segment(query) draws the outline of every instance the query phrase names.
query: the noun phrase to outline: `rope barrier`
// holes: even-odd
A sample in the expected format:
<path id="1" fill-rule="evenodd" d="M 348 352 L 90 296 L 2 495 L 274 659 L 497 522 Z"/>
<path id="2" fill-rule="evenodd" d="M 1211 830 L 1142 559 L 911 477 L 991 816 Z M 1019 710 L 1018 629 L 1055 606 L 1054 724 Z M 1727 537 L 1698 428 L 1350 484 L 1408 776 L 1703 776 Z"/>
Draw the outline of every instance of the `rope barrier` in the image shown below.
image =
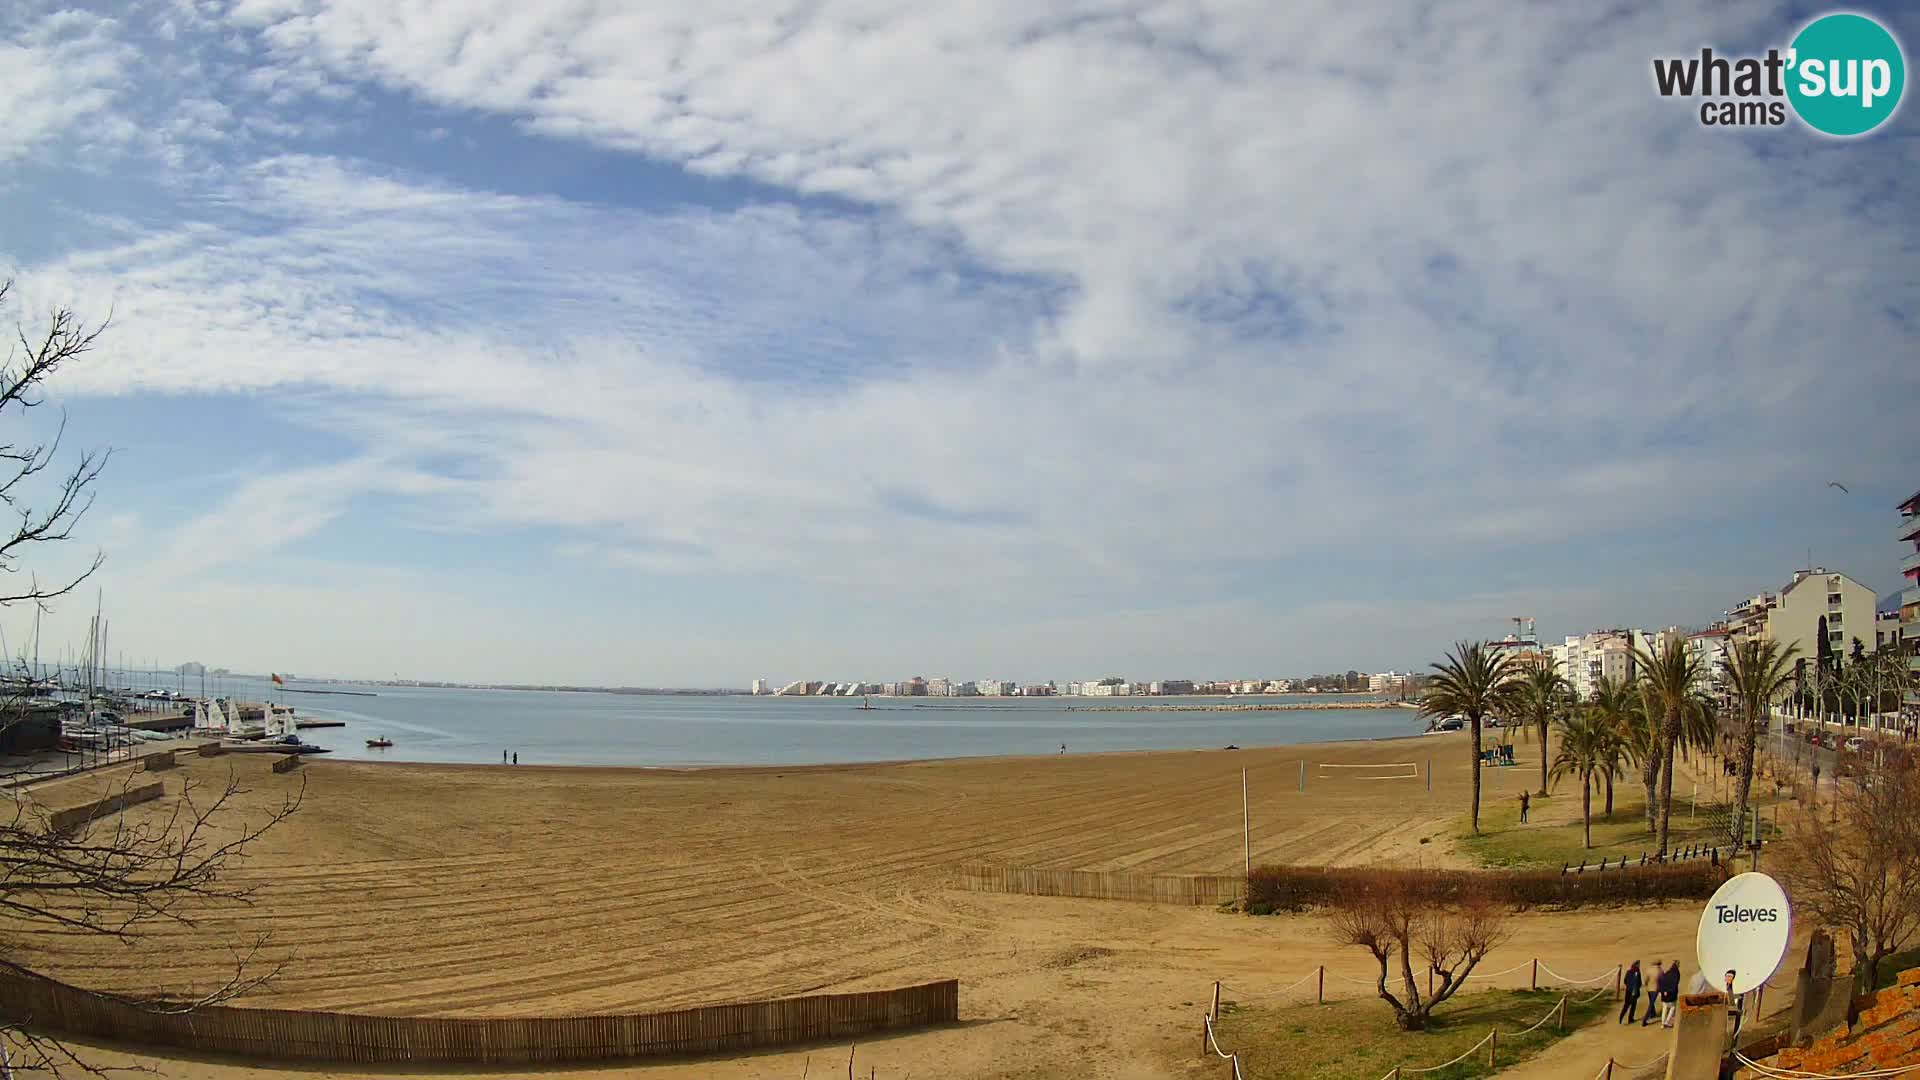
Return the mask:
<path id="1" fill-rule="evenodd" d="M 1537 1029 L 1560 1013 L 1562 1007 L 1568 999 L 1564 995 L 1542 1018 L 1527 1028 L 1514 1032 L 1507 1033 L 1510 1038 L 1528 1034 Z"/>
<path id="2" fill-rule="evenodd" d="M 1534 961 L 1530 960 L 1499 972 L 1480 974 L 1473 976 L 1477 978 L 1490 979 L 1497 978 L 1529 967 Z"/>
<path id="3" fill-rule="evenodd" d="M 1630 1073 L 1635 1073 L 1652 1068 L 1666 1061 L 1671 1052 L 1666 1052 L 1649 1062 L 1639 1065 L 1632 1065 L 1616 1062 L 1610 1063 L 1616 1068 L 1625 1070 Z"/>
<path id="4" fill-rule="evenodd" d="M 1458 1063 L 1479 1050 L 1495 1037 L 1496 1031 L 1490 1030 L 1488 1035 L 1454 1059 L 1433 1067 L 1417 1069 L 1408 1069 L 1404 1068 L 1400 1071 L 1407 1074 L 1420 1074 L 1438 1071 Z"/>
<path id="5" fill-rule="evenodd" d="M 1741 1064 L 1756 1071 L 1763 1076 L 1779 1078 L 1783 1080 L 1866 1080 L 1870 1078 L 1903 1076 L 1920 1072 L 1920 1063 L 1899 1068 L 1847 1074 L 1825 1074 L 1786 1069 L 1777 1069 L 1763 1065 L 1749 1058 L 1743 1052 L 1735 1051 L 1734 1056 Z"/>
<path id="6" fill-rule="evenodd" d="M 1223 982 L 1220 984 L 1223 990 L 1230 990 L 1237 995 L 1236 1001 L 1245 998 L 1256 1000 L 1278 999 L 1317 977 L 1320 973 L 1317 969 L 1279 990 L 1260 992 L 1250 992 Z"/>
<path id="7" fill-rule="evenodd" d="M 1616 972 L 1606 972 L 1593 977 L 1581 979 L 1573 979 L 1555 972 L 1544 962 L 1540 962 L 1540 969 L 1554 978 L 1571 985 L 1585 985 L 1608 979 L 1616 978 Z"/>

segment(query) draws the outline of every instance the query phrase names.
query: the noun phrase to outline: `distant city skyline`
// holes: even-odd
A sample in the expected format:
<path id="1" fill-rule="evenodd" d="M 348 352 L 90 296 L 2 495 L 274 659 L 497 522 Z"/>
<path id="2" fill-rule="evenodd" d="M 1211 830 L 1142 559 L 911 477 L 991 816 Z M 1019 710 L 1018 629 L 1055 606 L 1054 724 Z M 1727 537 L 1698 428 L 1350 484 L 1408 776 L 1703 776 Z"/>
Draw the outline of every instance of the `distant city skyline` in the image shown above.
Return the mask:
<path id="1" fill-rule="evenodd" d="M 707 7 L 660 5 L 640 24 L 607 7 L 444 4 L 398 13 L 370 0 L 67 6 L 30 1 L 0 13 L 9 94 L 0 142 L 0 274 L 18 282 L 0 330 L 64 304 L 115 324 L 10 442 L 65 426 L 66 448 L 117 448 L 73 543 L 27 567 L 50 580 L 105 552 L 101 575 L 44 620 L 46 643 L 79 642 L 101 587 L 116 651 L 244 668 L 463 681 L 736 686 L 743 672 L 987 672 L 1023 683 L 1085 672 L 1248 672 L 1408 666 L 1525 611 L 1553 629 L 1697 622 L 1810 558 L 1886 593 L 1900 582 L 1886 523 L 1920 453 L 1910 408 L 1920 396 L 1917 109 L 1845 143 L 1797 130 L 1711 131 L 1648 85 L 1647 60 L 1707 39 L 1728 50 L 1771 44 L 1804 13 L 1786 4 L 1538 8 L 1517 26 L 1496 7 L 1449 9 L 1513 31 L 1499 50 L 1409 6 L 1228 7 L 1190 21 L 1012 6 L 801 7 L 776 34 L 712 34 Z M 1320 61 L 1354 41 L 1392 41 L 1394 60 Z M 1880 11 L 1893 33 L 1920 42 L 1920 8 Z M 18 650 L 32 613 L 14 609 L 0 623 Z"/>

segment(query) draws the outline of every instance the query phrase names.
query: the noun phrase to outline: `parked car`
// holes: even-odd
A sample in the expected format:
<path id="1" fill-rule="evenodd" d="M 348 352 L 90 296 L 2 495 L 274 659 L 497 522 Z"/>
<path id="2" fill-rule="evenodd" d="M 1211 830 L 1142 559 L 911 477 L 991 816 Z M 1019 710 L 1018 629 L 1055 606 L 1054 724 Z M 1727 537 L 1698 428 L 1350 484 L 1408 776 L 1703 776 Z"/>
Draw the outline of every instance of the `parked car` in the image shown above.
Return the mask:
<path id="1" fill-rule="evenodd" d="M 1863 752 L 1866 748 L 1866 740 L 1862 737 L 1857 735 L 1847 738 L 1843 746 L 1847 751 L 1856 752 Z"/>

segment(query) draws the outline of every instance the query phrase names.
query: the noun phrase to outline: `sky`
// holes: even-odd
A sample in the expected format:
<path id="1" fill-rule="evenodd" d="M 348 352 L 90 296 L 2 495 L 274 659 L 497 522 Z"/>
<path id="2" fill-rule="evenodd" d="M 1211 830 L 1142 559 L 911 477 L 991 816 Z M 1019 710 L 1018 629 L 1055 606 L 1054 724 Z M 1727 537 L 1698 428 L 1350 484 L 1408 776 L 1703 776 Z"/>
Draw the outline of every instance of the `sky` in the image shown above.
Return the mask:
<path id="1" fill-rule="evenodd" d="M 69 543 L 20 565 L 50 581 L 102 552 L 101 572 L 40 622 L 42 660 L 77 645 L 98 602 L 117 658 L 323 675 L 619 685 L 743 686 L 751 679 L 1249 677 L 1424 666 L 1456 639 L 1497 636 L 1528 614 L 1547 638 L 1613 625 L 1700 625 L 1812 559 L 1886 593 L 1900 586 L 1894 505 L 1920 484 L 1920 111 L 1910 102 L 1870 136 L 1830 140 L 1803 126 L 1717 130 L 1653 89 L 1651 58 L 1782 46 L 1820 8 L 1762 3 L 1497 5 L 1485 3 L 1060 2 L 303 0 L 12 1 L 0 11 L 0 270 L 16 287 L 0 324 L 34 327 L 58 304 L 111 328 L 0 441 L 42 439 L 65 412 L 64 449 L 112 448 L 95 504 Z M 1907 44 L 1920 40 L 1913 7 L 1864 5 Z M 10 650 L 31 648 L 32 612 L 0 612 Z"/>

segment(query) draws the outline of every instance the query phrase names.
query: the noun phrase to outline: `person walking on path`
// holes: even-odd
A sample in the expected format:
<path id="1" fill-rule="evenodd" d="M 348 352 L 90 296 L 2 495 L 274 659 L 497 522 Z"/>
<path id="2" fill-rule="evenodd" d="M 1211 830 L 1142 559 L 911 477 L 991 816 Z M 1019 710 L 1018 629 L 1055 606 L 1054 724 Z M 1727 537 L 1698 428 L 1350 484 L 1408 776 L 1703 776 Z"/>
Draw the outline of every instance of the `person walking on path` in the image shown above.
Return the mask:
<path id="1" fill-rule="evenodd" d="M 1528 792 L 1524 790 L 1519 794 L 1520 812 L 1519 821 L 1522 825 L 1528 822 L 1528 816 L 1530 805 L 1530 796 Z"/>
<path id="2" fill-rule="evenodd" d="M 1639 962 L 1635 960 L 1628 968 L 1624 976 L 1624 1002 L 1616 1023 L 1632 1024 L 1636 1020 L 1643 979 Z"/>
<path id="3" fill-rule="evenodd" d="M 1641 1022 L 1642 1027 L 1653 1024 L 1658 1016 L 1658 1005 L 1659 989 L 1665 978 L 1662 962 L 1654 960 L 1653 978 L 1644 980 L 1643 985 L 1647 997 L 1645 1015 Z"/>
<path id="4" fill-rule="evenodd" d="M 1672 1028 L 1676 1012 L 1681 979 L 1679 961 L 1675 960 L 1667 966 L 1659 981 L 1659 996 L 1662 1007 L 1662 1028 Z"/>

